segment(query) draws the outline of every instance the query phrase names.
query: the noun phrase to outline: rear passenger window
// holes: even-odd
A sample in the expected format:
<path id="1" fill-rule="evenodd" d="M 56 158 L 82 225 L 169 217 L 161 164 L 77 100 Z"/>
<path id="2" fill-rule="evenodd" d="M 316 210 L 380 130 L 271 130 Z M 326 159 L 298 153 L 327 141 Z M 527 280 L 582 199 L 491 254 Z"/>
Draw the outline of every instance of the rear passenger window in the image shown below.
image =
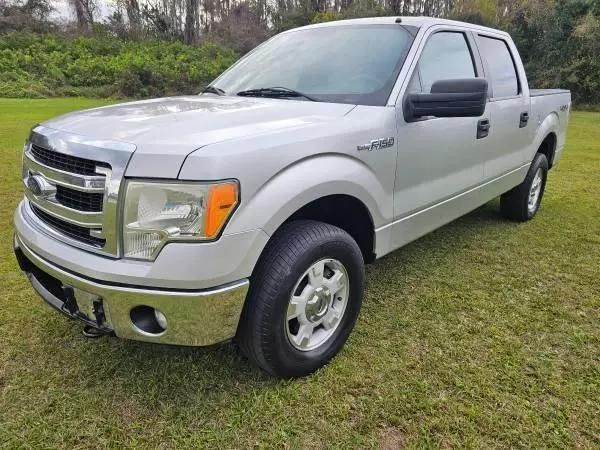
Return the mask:
<path id="1" fill-rule="evenodd" d="M 476 76 L 472 58 L 466 39 L 463 33 L 457 32 L 439 32 L 432 35 L 428 40 L 422 53 L 417 66 L 421 76 L 422 93 L 430 93 L 433 82 L 441 80 L 464 78 L 473 78 Z M 412 88 L 416 87 L 416 83 L 413 85 L 411 80 Z M 417 70 L 413 76 L 417 76 Z"/>
<path id="2" fill-rule="evenodd" d="M 483 57 L 486 61 L 491 73 L 490 75 L 493 93 L 493 97 L 508 97 L 518 95 L 518 80 L 513 60 L 506 42 L 500 39 L 492 38 L 483 36 L 479 36 L 480 49 Z"/>

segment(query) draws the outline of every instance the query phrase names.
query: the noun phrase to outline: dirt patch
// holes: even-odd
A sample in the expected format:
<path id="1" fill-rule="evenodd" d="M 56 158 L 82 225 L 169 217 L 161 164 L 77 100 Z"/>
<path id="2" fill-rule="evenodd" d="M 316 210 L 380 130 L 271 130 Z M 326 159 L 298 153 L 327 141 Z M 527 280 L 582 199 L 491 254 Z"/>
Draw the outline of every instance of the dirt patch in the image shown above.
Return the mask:
<path id="1" fill-rule="evenodd" d="M 395 427 L 387 427 L 382 430 L 379 441 L 379 448 L 382 450 L 393 450 L 405 448 L 405 438 L 403 432 L 399 429 Z"/>

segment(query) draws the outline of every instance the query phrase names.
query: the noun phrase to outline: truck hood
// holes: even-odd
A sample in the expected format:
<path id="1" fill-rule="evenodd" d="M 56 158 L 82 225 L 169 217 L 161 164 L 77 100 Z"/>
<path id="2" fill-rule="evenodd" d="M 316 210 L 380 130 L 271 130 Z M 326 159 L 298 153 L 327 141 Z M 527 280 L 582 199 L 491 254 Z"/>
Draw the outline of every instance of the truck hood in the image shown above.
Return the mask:
<path id="1" fill-rule="evenodd" d="M 207 95 L 187 96 L 155 99 L 114 105 L 71 113 L 46 122 L 44 126 L 91 138 L 118 141 L 134 144 L 137 148 L 127 168 L 127 175 L 151 177 L 176 178 L 187 155 L 200 148 L 215 143 L 306 126 L 336 119 L 348 113 L 354 105 L 279 99 L 271 99 Z"/>

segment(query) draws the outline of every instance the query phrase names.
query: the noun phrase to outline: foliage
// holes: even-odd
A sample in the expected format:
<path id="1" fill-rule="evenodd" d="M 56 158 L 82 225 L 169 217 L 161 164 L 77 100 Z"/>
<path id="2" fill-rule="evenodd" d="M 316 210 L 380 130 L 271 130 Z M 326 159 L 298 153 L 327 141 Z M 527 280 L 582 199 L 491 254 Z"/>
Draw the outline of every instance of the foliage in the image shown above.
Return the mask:
<path id="1" fill-rule="evenodd" d="M 234 51 L 207 41 L 197 46 L 185 45 L 178 41 L 152 40 L 136 41 L 98 35 L 94 37 L 70 37 L 54 34 L 37 34 L 25 32 L 16 32 L 0 35 L 0 97 L 39 97 L 69 95 L 142 97 L 194 93 L 198 91 L 235 61 L 237 56 Z"/>
<path id="2" fill-rule="evenodd" d="M 0 0 L 0 31 L 17 30 L 27 30 L 41 32 L 47 32 L 56 28 L 55 24 L 49 20 L 50 16 L 54 9 L 49 0 Z"/>
<path id="3" fill-rule="evenodd" d="M 213 25 L 210 35 L 218 42 L 233 49 L 242 54 L 246 53 L 267 39 L 273 33 L 266 27 L 262 26 L 260 19 L 257 15 L 255 8 L 251 8 L 247 3 L 242 3 L 232 8 L 229 14 Z"/>
<path id="4" fill-rule="evenodd" d="M 571 89 L 575 101 L 579 103 L 600 104 L 600 0 L 558 0 L 546 5 L 551 7 L 543 8 L 545 2 L 530 2 L 515 12 L 514 19 L 503 27 L 513 35 L 525 64 L 532 86 L 543 88 L 559 87 Z"/>
<path id="5" fill-rule="evenodd" d="M 291 0 L 272 2 L 264 0 L 213 0 L 209 1 L 191 0 L 151 0 L 141 3 L 137 0 L 114 0 L 115 10 L 101 21 L 96 18 L 91 31 L 85 14 L 73 23 L 61 26 L 48 18 L 56 0 L 0 0 L 0 44 L 6 51 L 0 55 L 0 96 L 95 95 L 125 95 L 142 96 L 191 92 L 205 84 L 235 59 L 236 55 L 245 53 L 275 33 L 306 24 L 359 17 L 394 15 L 421 15 L 451 18 L 502 29 L 511 33 L 522 56 L 531 86 L 537 88 L 557 87 L 571 89 L 575 103 L 600 105 L 600 0 Z M 109 0 L 68 0 L 70 6 L 81 12 L 83 5 L 106 5 Z M 87 38 L 64 37 L 83 32 Z M 220 56 L 215 61 L 208 55 L 211 50 Z M 181 41 L 192 42 L 193 47 L 182 46 Z M 39 37 L 32 36 L 29 31 L 42 32 Z M 11 36 L 2 35 L 3 31 L 13 31 Z M 194 20 L 187 20 L 188 14 L 194 14 Z"/>

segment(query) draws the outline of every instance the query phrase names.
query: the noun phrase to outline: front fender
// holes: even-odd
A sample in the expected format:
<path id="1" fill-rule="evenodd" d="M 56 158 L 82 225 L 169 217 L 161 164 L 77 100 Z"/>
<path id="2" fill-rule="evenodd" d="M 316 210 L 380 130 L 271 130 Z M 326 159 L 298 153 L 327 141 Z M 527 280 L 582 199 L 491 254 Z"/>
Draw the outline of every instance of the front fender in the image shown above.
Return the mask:
<path id="1" fill-rule="evenodd" d="M 343 154 L 321 154 L 301 160 L 283 169 L 257 189 L 252 197 L 243 201 L 226 230 L 228 234 L 260 228 L 270 235 L 295 212 L 312 201 L 329 195 L 342 194 L 354 197 L 362 202 L 369 211 L 376 228 L 392 220 L 393 186 L 384 186 L 369 167 L 361 161 Z"/>

